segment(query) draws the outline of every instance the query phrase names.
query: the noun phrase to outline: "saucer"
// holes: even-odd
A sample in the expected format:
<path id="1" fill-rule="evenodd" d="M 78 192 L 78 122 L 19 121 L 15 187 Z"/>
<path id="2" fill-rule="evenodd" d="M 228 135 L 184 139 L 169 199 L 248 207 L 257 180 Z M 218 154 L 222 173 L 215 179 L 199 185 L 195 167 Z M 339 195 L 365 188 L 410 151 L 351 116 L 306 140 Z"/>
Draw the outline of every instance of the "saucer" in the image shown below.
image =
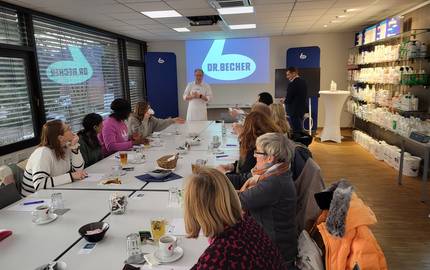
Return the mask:
<path id="1" fill-rule="evenodd" d="M 35 221 L 32 222 L 38 225 L 41 225 L 49 223 L 57 219 L 58 217 L 58 215 L 54 213 L 53 212 L 50 216 L 50 218 L 45 220 L 39 220 L 39 219 Z"/>
<path id="2" fill-rule="evenodd" d="M 162 263 L 170 263 L 178 260 L 183 256 L 184 252 L 182 248 L 180 247 L 176 247 L 172 256 L 165 258 L 166 257 L 162 257 L 158 254 L 159 252 L 159 250 L 156 250 L 154 253 L 154 257 Z"/>
<path id="3" fill-rule="evenodd" d="M 126 259 L 124 263 L 131 264 L 144 264 L 146 261 L 144 257 L 144 255 L 147 253 L 141 253 L 136 255 L 130 256 L 127 260 Z"/>
<path id="4" fill-rule="evenodd" d="M 145 163 L 145 159 L 139 159 L 135 160 L 137 159 L 134 159 L 127 161 L 131 164 L 141 164 Z"/>

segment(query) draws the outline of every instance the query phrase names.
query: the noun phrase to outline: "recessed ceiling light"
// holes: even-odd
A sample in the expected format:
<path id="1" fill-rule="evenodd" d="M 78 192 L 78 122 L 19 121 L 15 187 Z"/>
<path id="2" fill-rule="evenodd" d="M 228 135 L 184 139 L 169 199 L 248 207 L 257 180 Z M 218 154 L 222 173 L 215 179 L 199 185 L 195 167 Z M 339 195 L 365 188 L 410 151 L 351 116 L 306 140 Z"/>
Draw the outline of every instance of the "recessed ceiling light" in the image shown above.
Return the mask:
<path id="1" fill-rule="evenodd" d="M 343 20 L 334 20 L 330 21 L 330 23 L 341 23 L 345 21 Z"/>
<path id="2" fill-rule="evenodd" d="M 142 11 L 141 13 L 151 18 L 164 18 L 177 17 L 181 17 L 183 16 L 176 11 L 174 10 L 163 10 L 161 11 Z"/>
<path id="3" fill-rule="evenodd" d="M 348 16 L 346 15 L 340 15 L 336 16 L 336 18 L 344 18 Z"/>
<path id="4" fill-rule="evenodd" d="M 324 24 L 323 27 L 326 28 L 329 26 L 326 24 Z"/>
<path id="5" fill-rule="evenodd" d="M 174 28 L 172 29 L 178 32 L 189 32 L 191 31 L 187 28 L 183 27 L 179 28 Z"/>
<path id="6" fill-rule="evenodd" d="M 360 10 L 356 8 L 351 8 L 349 9 L 345 9 L 344 12 L 347 13 L 352 12 Z"/>
<path id="7" fill-rule="evenodd" d="M 240 24 L 236 25 L 229 25 L 229 28 L 233 30 L 248 29 L 252 29 L 256 28 L 256 24 Z"/>
<path id="8" fill-rule="evenodd" d="M 222 15 L 237 14 L 252 13 L 254 12 L 254 8 L 251 6 L 248 6 L 244 7 L 237 7 L 225 8 L 221 8 L 217 9 L 218 13 Z"/>

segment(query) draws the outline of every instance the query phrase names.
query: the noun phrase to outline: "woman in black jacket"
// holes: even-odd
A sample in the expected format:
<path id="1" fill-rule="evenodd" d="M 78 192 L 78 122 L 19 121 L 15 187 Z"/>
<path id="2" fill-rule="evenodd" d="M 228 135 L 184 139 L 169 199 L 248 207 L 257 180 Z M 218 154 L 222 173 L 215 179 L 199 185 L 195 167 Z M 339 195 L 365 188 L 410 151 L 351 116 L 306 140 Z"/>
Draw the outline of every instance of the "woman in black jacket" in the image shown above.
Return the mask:
<path id="1" fill-rule="evenodd" d="M 252 176 L 245 183 L 239 178 L 230 178 L 235 187 L 241 186 L 239 196 L 243 210 L 248 211 L 255 220 L 261 225 L 272 240 L 276 244 L 290 267 L 294 266 L 294 260 L 297 254 L 296 204 L 297 198 L 295 186 L 291 176 L 290 165 L 292 153 L 288 146 L 287 138 L 281 133 L 267 133 L 257 138 L 254 154 L 256 158 L 256 165 L 252 170 Z"/>

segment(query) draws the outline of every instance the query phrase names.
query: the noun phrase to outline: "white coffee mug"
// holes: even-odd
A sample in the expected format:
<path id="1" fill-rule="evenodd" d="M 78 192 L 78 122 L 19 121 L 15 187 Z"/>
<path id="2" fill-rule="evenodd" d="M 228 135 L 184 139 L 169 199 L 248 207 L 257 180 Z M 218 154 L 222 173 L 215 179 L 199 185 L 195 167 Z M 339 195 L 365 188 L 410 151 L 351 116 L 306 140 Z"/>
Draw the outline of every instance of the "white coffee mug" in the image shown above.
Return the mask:
<path id="1" fill-rule="evenodd" d="M 51 214 L 51 207 L 48 205 L 41 205 L 37 207 L 36 208 L 33 212 L 32 210 L 33 221 L 44 221 L 49 219 Z"/>
<path id="2" fill-rule="evenodd" d="M 171 235 L 163 235 L 159 240 L 159 253 L 161 257 L 166 258 L 173 256 L 175 248 L 177 247 L 177 239 L 175 236 Z"/>

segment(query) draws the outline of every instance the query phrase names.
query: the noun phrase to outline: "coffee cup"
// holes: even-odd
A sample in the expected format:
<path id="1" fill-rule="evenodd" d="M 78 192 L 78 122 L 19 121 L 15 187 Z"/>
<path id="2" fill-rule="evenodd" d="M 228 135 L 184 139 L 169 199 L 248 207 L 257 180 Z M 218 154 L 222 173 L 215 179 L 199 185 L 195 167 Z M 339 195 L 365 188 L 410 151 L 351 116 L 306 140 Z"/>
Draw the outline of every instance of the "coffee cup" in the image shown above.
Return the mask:
<path id="1" fill-rule="evenodd" d="M 175 236 L 171 235 L 163 235 L 159 240 L 159 253 L 161 257 L 166 258 L 173 256 L 175 248 L 177 247 L 177 239 Z"/>
<path id="2" fill-rule="evenodd" d="M 46 205 L 41 205 L 37 207 L 36 208 L 34 211 L 32 211 L 33 220 L 34 222 L 39 221 L 44 221 L 49 219 L 51 214 L 51 210 L 50 206 Z"/>

